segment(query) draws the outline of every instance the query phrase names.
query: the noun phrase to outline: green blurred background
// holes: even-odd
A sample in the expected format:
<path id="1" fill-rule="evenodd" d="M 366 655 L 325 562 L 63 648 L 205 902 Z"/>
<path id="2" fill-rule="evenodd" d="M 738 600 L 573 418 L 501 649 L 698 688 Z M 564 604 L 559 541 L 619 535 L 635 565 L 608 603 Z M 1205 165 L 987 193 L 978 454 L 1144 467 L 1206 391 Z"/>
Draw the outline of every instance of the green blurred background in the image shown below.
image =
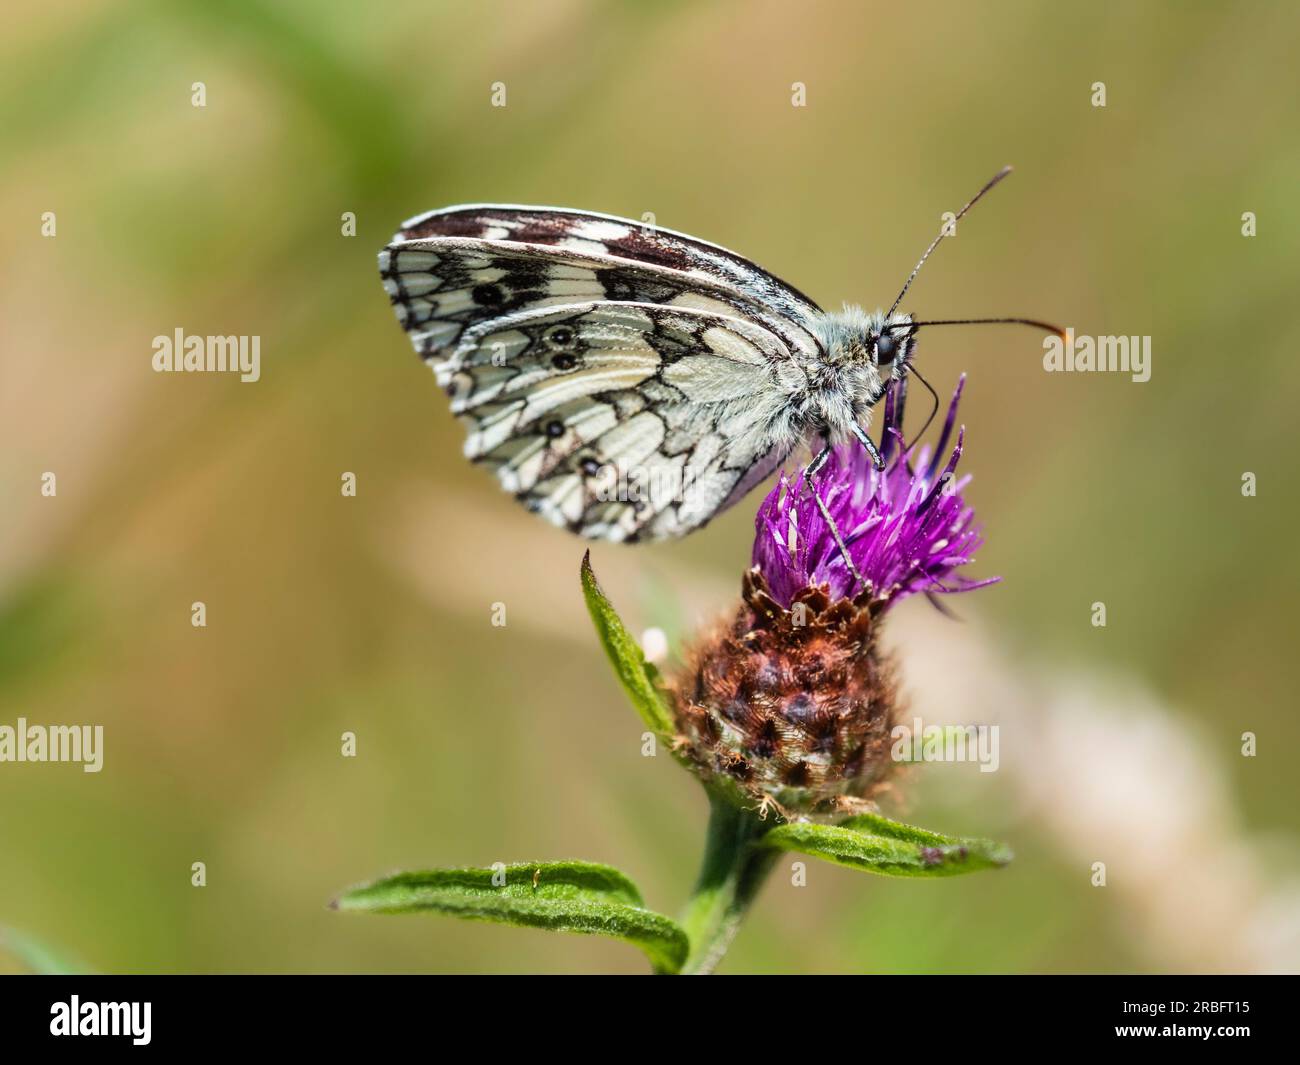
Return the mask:
<path id="1" fill-rule="evenodd" d="M 402 218 L 456 202 L 550 203 L 640 217 L 740 250 L 828 306 L 888 303 L 941 220 L 1005 162 L 1018 172 L 970 216 L 922 274 L 904 308 L 929 316 L 1038 314 L 1090 334 L 1153 335 L 1153 379 L 1043 373 L 1039 339 L 1018 329 L 933 330 L 917 362 L 943 392 L 966 370 L 967 467 L 988 539 L 975 570 L 1005 581 L 956 603 L 961 625 L 908 601 L 894 630 L 922 715 L 982 720 L 1014 702 L 998 774 L 942 765 L 914 772 L 894 813 L 933 828 L 1009 839 L 1019 859 L 1003 872 L 931 883 L 886 880 L 814 864 L 802 889 L 779 871 L 725 963 L 725 972 L 1158 971 L 1299 967 L 1296 591 L 1297 189 L 1300 185 L 1300 13 L 1291 5 L 703 3 L 524 2 L 350 4 L 207 2 L 22 4 L 9 8 L 0 56 L 1 369 L 0 720 L 105 725 L 105 767 L 0 764 L 0 920 L 105 971 L 643 971 L 641 955 L 619 943 L 439 920 L 342 916 L 325 909 L 337 889 L 397 868 L 574 856 L 619 865 L 663 911 L 685 899 L 703 836 L 704 798 L 670 759 L 640 757 L 640 722 L 624 703 L 586 620 L 576 579 L 583 544 L 527 515 L 459 457 L 461 431 L 392 318 L 374 258 Z M 594 548 L 596 570 L 630 620 L 689 627 L 730 606 L 748 555 L 758 494 L 681 544 Z M 151 372 L 152 337 L 184 331 L 262 336 L 262 381 Z M 960 681 L 954 706 L 924 705 L 929 682 Z M 357 732 L 358 757 L 339 757 L 343 731 Z M 1091 886 L 1091 862 L 1107 861 L 1108 887 Z M 341 472 L 357 473 L 358 497 L 340 496 Z M 192 601 L 207 603 L 207 628 L 190 626 Z M 1107 603 L 1108 627 L 1090 625 L 1092 602 Z M 508 106 L 490 107 L 491 83 L 506 83 Z M 189 886 L 196 860 L 207 862 L 208 887 Z M 58 497 L 40 496 L 43 472 L 57 473 Z M 1241 236 L 1242 212 L 1257 213 L 1258 237 Z M 1242 472 L 1258 475 L 1258 497 L 1242 498 Z M 1258 735 L 1258 756 L 1241 757 L 1242 732 Z M 206 83 L 207 107 L 191 107 L 192 82 Z M 57 238 L 40 235 L 45 211 L 57 212 Z"/>

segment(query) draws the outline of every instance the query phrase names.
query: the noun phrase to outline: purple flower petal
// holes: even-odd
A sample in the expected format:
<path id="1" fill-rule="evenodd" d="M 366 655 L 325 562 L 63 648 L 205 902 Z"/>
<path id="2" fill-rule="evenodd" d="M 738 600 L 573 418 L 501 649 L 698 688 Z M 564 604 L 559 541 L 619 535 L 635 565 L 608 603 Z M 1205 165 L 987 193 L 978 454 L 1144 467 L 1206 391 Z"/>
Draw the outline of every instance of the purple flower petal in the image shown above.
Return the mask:
<path id="1" fill-rule="evenodd" d="M 959 427 L 952 452 L 943 463 L 943 452 L 951 438 L 964 381 L 964 374 L 953 394 L 936 450 L 926 446 L 913 456 L 907 449 L 900 430 L 906 395 L 905 381 L 890 389 L 885 401 L 882 453 L 887 467 L 876 472 L 865 450 L 855 441 L 835 449 L 816 484 L 859 572 L 868 583 L 872 600 L 893 602 L 919 592 L 947 594 L 969 591 L 994 582 L 997 578 L 974 580 L 956 571 L 970 562 L 983 541 L 972 510 L 961 495 L 971 478 L 955 474 L 964 446 L 964 427 Z M 855 597 L 860 591 L 802 475 L 792 480 L 784 475 L 758 508 L 753 559 L 776 600 L 788 607 L 800 592 L 812 585 L 827 585 L 832 598 Z"/>

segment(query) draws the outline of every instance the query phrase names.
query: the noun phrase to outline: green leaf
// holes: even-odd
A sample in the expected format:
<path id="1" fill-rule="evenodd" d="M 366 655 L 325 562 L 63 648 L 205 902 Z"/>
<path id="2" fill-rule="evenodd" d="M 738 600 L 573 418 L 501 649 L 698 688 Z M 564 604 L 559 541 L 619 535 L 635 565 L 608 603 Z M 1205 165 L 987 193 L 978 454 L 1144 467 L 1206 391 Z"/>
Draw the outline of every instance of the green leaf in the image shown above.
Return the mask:
<path id="1" fill-rule="evenodd" d="M 648 727 L 661 736 L 672 736 L 675 730 L 672 714 L 657 684 L 658 673 L 645 659 L 638 643 L 627 631 L 617 613 L 599 586 L 591 566 L 589 550 L 584 556 L 581 569 L 581 579 L 584 596 L 595 627 L 616 674 L 636 709 Z"/>
<path id="2" fill-rule="evenodd" d="M 32 937 L 12 929 L 0 926 L 0 948 L 11 955 L 31 973 L 39 975 L 85 975 L 90 971 L 83 963 L 65 955 Z"/>
<path id="3" fill-rule="evenodd" d="M 558 931 L 604 935 L 628 941 L 644 951 L 657 971 L 675 973 L 682 965 L 689 949 L 686 934 L 673 920 L 645 908 L 638 889 L 624 874 L 608 866 L 580 861 L 508 864 L 485 869 L 452 869 L 400 873 L 345 892 L 333 903 L 335 909 L 383 913 L 429 912 Z"/>
<path id="4" fill-rule="evenodd" d="M 1013 858 L 1010 849 L 987 840 L 951 837 L 892 821 L 875 814 L 862 814 L 850 818 L 837 826 L 800 822 L 786 823 L 773 828 L 758 841 L 759 846 L 804 853 L 852 868 L 884 875 L 930 877 L 951 876 L 1005 865 Z"/>

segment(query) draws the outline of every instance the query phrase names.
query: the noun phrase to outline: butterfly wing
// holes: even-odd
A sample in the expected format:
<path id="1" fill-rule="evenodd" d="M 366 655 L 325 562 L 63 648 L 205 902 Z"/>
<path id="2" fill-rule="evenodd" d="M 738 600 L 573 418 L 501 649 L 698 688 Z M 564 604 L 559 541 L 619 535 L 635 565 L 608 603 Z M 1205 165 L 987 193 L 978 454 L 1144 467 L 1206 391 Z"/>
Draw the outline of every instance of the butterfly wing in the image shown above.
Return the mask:
<path id="1" fill-rule="evenodd" d="M 393 242 L 424 238 L 455 237 L 526 244 L 585 253 L 667 270 L 699 282 L 718 284 L 731 288 L 801 326 L 822 313 L 814 301 L 738 253 L 675 231 L 610 215 L 563 209 L 501 205 L 463 205 L 429 212 L 404 222 Z M 802 343 L 817 344 L 810 332 Z"/>
<path id="2" fill-rule="evenodd" d="M 532 511 L 585 537 L 615 540 L 662 539 L 699 527 L 775 469 L 799 440 L 789 427 L 784 398 L 797 381 L 789 376 L 789 354 L 779 338 L 755 323 L 702 310 L 642 303 L 603 301 L 526 310 L 467 329 L 443 371 L 454 411 L 467 426 L 466 456 L 495 470 L 503 486 Z"/>
<path id="3" fill-rule="evenodd" d="M 805 297 L 734 253 L 669 231 L 606 216 L 540 208 L 462 207 L 432 213 L 407 223 L 380 256 L 381 275 L 400 320 L 467 426 L 466 455 L 495 469 L 504 487 L 542 516 L 588 537 L 625 540 L 673 537 L 699 527 L 771 473 L 801 440 L 787 398 L 806 382 L 805 367 L 822 353 L 808 322 L 821 312 Z"/>
<path id="4" fill-rule="evenodd" d="M 398 317 L 419 353 L 434 365 L 457 344 L 467 328 L 521 310 L 591 301 L 641 302 L 690 307 L 757 321 L 781 338 L 788 349 L 805 360 L 816 358 L 821 351 L 811 332 L 801 323 L 742 289 L 714 278 L 588 251 L 499 240 L 445 237 L 416 239 L 390 244 L 380 255 L 381 275 Z"/>

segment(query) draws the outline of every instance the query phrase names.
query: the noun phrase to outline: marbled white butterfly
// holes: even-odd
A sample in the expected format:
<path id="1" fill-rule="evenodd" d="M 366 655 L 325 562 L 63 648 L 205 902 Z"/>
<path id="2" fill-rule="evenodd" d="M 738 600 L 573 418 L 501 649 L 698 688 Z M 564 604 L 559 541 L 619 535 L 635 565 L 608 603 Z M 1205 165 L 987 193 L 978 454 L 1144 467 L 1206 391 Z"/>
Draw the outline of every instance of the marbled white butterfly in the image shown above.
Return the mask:
<path id="1" fill-rule="evenodd" d="M 769 476 L 803 443 L 816 450 L 805 481 L 810 484 L 835 445 L 856 438 L 879 466 L 879 450 L 865 430 L 872 409 L 909 368 L 916 330 L 926 324 L 896 310 L 921 266 L 954 222 L 1009 171 L 1008 167 L 987 184 L 933 241 L 888 312 L 822 311 L 812 300 L 738 254 L 677 232 L 616 217 L 564 209 L 496 205 L 456 206 L 409 219 L 378 257 L 382 279 L 399 319 L 467 429 L 466 456 L 495 470 L 503 487 L 534 512 L 585 537 L 624 541 L 664 539 L 697 529 Z M 1053 326 L 1022 319 L 985 319 L 1020 322 L 1054 330 Z"/>

